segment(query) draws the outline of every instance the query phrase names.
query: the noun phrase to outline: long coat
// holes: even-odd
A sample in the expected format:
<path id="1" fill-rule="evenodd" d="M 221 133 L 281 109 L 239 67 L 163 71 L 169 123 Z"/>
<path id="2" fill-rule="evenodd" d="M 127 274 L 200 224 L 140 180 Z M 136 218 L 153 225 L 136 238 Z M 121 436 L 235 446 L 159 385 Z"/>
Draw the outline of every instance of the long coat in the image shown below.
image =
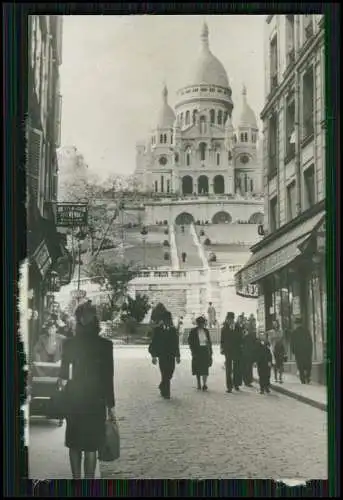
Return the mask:
<path id="1" fill-rule="evenodd" d="M 296 358 L 300 360 L 304 359 L 305 360 L 312 359 L 312 353 L 313 345 L 312 338 L 310 333 L 307 329 L 302 326 L 297 326 L 293 331 L 291 335 L 291 348 Z"/>
<path id="2" fill-rule="evenodd" d="M 221 349 L 224 354 L 234 360 L 240 360 L 242 356 L 242 350 L 243 338 L 242 329 L 237 325 L 231 327 L 225 323 L 221 331 Z"/>
<path id="3" fill-rule="evenodd" d="M 160 326 L 154 328 L 151 342 L 149 346 L 149 352 L 152 357 L 162 358 L 163 357 L 180 357 L 179 342 L 179 336 L 175 327 L 164 328 Z"/>
<path id="4" fill-rule="evenodd" d="M 212 344 L 209 331 L 208 329 L 204 328 L 204 331 L 206 336 L 207 342 L 205 347 L 200 345 L 199 337 L 198 332 L 198 327 L 191 329 L 188 339 L 188 343 L 191 351 L 192 359 L 192 375 L 208 375 L 208 369 L 212 364 Z"/>
<path id="5" fill-rule="evenodd" d="M 95 451 L 102 445 L 105 434 L 106 407 L 111 408 L 115 405 L 114 388 L 113 342 L 95 335 L 91 336 L 78 335 L 73 338 L 65 340 L 63 348 L 60 377 L 67 381 L 67 389 L 69 409 L 68 413 L 65 444 L 69 448 L 87 451 Z"/>

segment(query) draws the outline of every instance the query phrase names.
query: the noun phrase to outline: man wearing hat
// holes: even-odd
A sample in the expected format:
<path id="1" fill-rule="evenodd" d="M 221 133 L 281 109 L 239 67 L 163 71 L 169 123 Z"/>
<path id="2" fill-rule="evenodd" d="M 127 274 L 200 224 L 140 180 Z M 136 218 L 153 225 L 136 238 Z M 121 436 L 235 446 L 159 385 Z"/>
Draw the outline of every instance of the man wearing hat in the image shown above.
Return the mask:
<path id="1" fill-rule="evenodd" d="M 226 379 L 227 392 L 231 393 L 234 386 L 236 391 L 239 391 L 239 387 L 242 383 L 241 366 L 242 348 L 243 338 L 241 329 L 234 323 L 235 316 L 233 312 L 228 312 L 221 332 L 221 352 L 225 357 Z"/>
<path id="2" fill-rule="evenodd" d="M 302 318 L 296 317 L 294 320 L 295 327 L 291 335 L 291 349 L 294 354 L 299 374 L 300 380 L 302 384 L 309 384 L 311 380 L 312 360 L 312 353 L 313 345 L 311 335 L 307 328 L 303 326 Z"/>
<path id="3" fill-rule="evenodd" d="M 160 315 L 159 322 L 155 327 L 152 336 L 152 340 L 149 346 L 149 352 L 152 357 L 152 363 L 157 365 L 157 360 L 158 358 L 161 375 L 161 381 L 159 385 L 159 389 L 162 397 L 165 399 L 170 399 L 170 384 L 175 368 L 175 362 L 179 364 L 180 362 L 179 337 L 178 333 L 173 324 L 172 316 L 169 311 L 166 310 Z"/>

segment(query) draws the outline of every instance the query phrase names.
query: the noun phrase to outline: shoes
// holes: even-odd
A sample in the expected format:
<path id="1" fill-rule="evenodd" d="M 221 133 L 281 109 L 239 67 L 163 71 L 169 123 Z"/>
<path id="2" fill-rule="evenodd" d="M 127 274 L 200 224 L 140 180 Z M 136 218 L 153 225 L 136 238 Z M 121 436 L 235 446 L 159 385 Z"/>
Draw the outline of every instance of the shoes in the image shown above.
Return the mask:
<path id="1" fill-rule="evenodd" d="M 235 386 L 235 389 L 236 391 L 240 391 L 240 388 L 237 386 Z"/>
<path id="2" fill-rule="evenodd" d="M 279 381 L 280 384 L 283 384 L 283 380 L 281 378 Z"/>
<path id="3" fill-rule="evenodd" d="M 228 393 L 232 393 L 232 389 L 227 389 L 226 392 Z"/>
<path id="4" fill-rule="evenodd" d="M 269 388 L 266 388 L 265 392 L 269 394 L 271 392 Z"/>
<path id="5" fill-rule="evenodd" d="M 264 394 L 264 390 L 260 390 L 260 394 L 263 395 Z"/>
<path id="6" fill-rule="evenodd" d="M 251 383 L 247 384 L 246 385 L 245 383 L 246 387 L 251 388 L 253 388 L 253 384 Z"/>
<path id="7" fill-rule="evenodd" d="M 203 391 L 207 391 L 208 389 L 207 385 L 204 385 L 202 388 Z"/>

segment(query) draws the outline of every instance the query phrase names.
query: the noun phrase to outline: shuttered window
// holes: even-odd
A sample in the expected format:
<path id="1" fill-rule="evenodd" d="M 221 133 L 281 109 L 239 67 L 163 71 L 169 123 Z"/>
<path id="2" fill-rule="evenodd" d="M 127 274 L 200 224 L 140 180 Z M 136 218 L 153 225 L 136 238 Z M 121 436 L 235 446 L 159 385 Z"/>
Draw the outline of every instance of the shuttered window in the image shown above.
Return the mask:
<path id="1" fill-rule="evenodd" d="M 39 187 L 40 172 L 42 153 L 42 148 L 43 134 L 40 130 L 29 127 L 28 136 L 28 144 L 27 167 L 28 181 L 32 190 L 32 194 L 36 200 L 38 199 Z"/>
<path id="2" fill-rule="evenodd" d="M 61 143 L 61 124 L 62 104 L 62 96 L 59 94 L 57 94 L 55 100 L 55 118 L 55 145 L 57 148 L 60 147 Z"/>

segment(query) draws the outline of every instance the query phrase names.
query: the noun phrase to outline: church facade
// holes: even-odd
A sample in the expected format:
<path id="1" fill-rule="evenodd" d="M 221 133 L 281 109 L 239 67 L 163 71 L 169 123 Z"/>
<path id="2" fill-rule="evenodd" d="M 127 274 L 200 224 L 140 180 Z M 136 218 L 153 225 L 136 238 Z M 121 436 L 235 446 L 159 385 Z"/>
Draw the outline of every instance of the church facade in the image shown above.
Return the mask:
<path id="1" fill-rule="evenodd" d="M 209 203 L 211 199 L 219 197 L 226 200 L 225 205 L 238 200 L 251 199 L 254 205 L 262 197 L 262 166 L 259 160 L 258 141 L 258 129 L 256 117 L 247 100 L 247 89 L 243 86 L 242 97 L 242 111 L 235 129 L 232 122 L 234 105 L 228 77 L 223 65 L 210 51 L 208 26 L 204 24 L 201 34 L 201 50 L 187 85 L 178 91 L 175 111 L 168 103 L 168 89 L 163 87 L 161 103 L 155 126 L 146 143 L 136 144 L 136 167 L 135 176 L 142 191 L 150 192 L 160 198 L 164 198 L 176 197 L 181 201 L 197 197 L 199 203 Z"/>

